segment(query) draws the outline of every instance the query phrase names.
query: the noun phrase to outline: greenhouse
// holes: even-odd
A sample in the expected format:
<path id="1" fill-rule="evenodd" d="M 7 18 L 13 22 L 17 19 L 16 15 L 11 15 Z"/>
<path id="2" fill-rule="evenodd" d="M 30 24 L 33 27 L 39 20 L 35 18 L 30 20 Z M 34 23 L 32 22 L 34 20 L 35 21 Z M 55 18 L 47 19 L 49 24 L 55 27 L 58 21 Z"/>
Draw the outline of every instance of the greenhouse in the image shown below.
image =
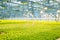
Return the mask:
<path id="1" fill-rule="evenodd" d="M 58 0 L 0 0 L 0 19 L 35 19 L 46 20 L 44 19 L 49 20 L 53 20 L 58 19 L 59 21 L 60 17 L 60 1 Z"/>
<path id="2" fill-rule="evenodd" d="M 0 0 L 0 40 L 60 40 L 60 0 Z"/>

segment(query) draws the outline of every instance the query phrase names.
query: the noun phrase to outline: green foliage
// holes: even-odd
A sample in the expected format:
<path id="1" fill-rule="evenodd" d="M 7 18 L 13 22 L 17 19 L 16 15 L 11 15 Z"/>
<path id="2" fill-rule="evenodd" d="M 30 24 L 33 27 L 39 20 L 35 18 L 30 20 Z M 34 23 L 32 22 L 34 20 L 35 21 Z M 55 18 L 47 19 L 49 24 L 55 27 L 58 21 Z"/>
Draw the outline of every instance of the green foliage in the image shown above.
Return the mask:
<path id="1" fill-rule="evenodd" d="M 37 23 L 39 24 L 35 23 L 13 23 L 7 24 L 8 23 L 4 24 L 0 24 L 0 32 L 3 32 L 1 33 L 0 34 L 0 40 L 55 40 L 60 37 L 60 25 L 58 24 L 52 24 L 54 25 L 50 24 L 43 24 Z"/>

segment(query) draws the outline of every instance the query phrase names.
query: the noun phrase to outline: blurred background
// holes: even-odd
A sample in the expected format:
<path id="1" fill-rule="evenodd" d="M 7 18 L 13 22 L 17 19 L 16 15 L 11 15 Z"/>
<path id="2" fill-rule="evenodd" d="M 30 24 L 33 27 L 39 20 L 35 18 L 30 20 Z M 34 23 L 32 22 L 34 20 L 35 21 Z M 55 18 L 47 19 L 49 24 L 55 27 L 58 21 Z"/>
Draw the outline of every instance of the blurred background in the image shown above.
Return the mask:
<path id="1" fill-rule="evenodd" d="M 0 19 L 18 19 L 16 20 L 21 19 L 32 19 L 45 20 L 60 20 L 60 0 L 0 0 Z"/>

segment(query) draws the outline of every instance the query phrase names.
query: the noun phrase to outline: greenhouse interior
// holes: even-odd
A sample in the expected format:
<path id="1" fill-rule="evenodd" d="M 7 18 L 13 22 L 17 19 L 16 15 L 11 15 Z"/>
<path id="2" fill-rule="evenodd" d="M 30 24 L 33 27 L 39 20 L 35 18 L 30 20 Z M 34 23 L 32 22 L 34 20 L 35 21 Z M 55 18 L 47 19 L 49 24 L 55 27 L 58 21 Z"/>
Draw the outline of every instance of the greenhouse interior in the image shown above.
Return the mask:
<path id="1" fill-rule="evenodd" d="M 60 40 L 60 0 L 0 0 L 0 40 Z"/>
<path id="2" fill-rule="evenodd" d="M 59 20 L 60 20 L 60 0 L 0 0 L 0 19 L 33 19 L 46 20 L 56 20 L 54 19 Z"/>

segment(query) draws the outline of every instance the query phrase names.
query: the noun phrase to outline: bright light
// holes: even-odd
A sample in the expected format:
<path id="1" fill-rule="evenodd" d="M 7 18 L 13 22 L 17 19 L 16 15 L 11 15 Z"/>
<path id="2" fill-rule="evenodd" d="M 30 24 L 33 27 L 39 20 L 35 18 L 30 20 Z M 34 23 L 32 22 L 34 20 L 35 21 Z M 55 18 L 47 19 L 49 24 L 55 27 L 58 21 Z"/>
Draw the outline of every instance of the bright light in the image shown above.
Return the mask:
<path id="1" fill-rule="evenodd" d="M 58 14 L 55 16 L 58 17 Z"/>
<path id="2" fill-rule="evenodd" d="M 60 10 L 57 10 L 58 14 L 60 11 Z"/>
<path id="3" fill-rule="evenodd" d="M 44 11 L 40 11 L 41 14 L 45 12 Z"/>
<path id="4" fill-rule="evenodd" d="M 43 9 L 47 10 L 49 8 L 46 7 Z"/>
<path id="5" fill-rule="evenodd" d="M 53 1 L 50 1 L 51 4 Z"/>

